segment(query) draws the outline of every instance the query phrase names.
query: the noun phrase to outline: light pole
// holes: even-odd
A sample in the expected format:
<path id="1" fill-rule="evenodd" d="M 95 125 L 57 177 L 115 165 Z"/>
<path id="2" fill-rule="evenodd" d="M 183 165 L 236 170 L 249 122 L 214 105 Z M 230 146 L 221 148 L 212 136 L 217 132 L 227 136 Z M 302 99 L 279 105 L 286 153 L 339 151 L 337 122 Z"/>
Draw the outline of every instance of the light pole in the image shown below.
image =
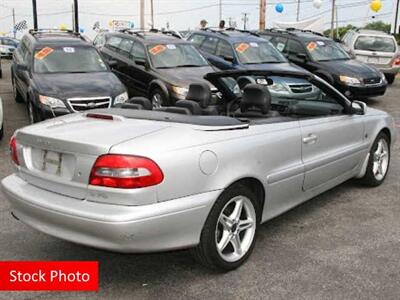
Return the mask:
<path id="1" fill-rule="evenodd" d="M 398 0 L 396 6 L 395 18 L 394 29 L 394 33 L 396 34 L 399 30 L 400 29 L 396 27 L 398 27 L 398 16 L 399 12 L 400 0 Z"/>
<path id="2" fill-rule="evenodd" d="M 244 23 L 244 30 L 247 30 L 247 25 L 248 17 L 248 13 L 243 13 L 243 18 L 242 19 Z"/>
<path id="3" fill-rule="evenodd" d="M 36 0 L 32 0 L 33 17 L 33 28 L 34 30 L 38 30 L 38 26 L 37 13 L 37 9 Z"/>
<path id="4" fill-rule="evenodd" d="M 297 7 L 297 12 L 296 21 L 298 22 L 300 18 L 300 0 L 298 0 Z"/>
<path id="5" fill-rule="evenodd" d="M 335 0 L 332 0 L 332 4 L 331 21 L 331 28 L 330 35 L 333 40 L 334 37 L 334 28 L 335 12 Z"/>
<path id="6" fill-rule="evenodd" d="M 78 0 L 74 0 L 74 31 L 78 33 L 79 33 L 79 15 L 78 4 Z"/>

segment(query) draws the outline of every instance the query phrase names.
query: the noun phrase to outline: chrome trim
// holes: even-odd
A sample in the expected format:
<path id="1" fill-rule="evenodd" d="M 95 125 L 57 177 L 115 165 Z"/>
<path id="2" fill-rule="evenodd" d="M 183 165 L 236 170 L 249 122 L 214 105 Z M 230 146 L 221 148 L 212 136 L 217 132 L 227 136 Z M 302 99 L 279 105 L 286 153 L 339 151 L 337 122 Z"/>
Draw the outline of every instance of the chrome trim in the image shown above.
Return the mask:
<path id="1" fill-rule="evenodd" d="M 74 109 L 74 107 L 86 107 L 89 109 L 94 109 L 106 104 L 108 104 L 108 108 L 110 108 L 112 104 L 112 97 L 108 96 L 98 96 L 96 97 L 85 97 L 73 98 L 69 98 L 68 97 L 67 102 L 69 106 L 72 110 L 74 112 L 81 112 Z M 88 105 L 87 104 L 77 103 L 72 103 L 75 101 L 87 101 L 89 105 L 90 101 L 98 101 L 100 100 L 104 100 L 104 101 L 96 103 L 95 103 L 93 107 L 88 107 Z"/>

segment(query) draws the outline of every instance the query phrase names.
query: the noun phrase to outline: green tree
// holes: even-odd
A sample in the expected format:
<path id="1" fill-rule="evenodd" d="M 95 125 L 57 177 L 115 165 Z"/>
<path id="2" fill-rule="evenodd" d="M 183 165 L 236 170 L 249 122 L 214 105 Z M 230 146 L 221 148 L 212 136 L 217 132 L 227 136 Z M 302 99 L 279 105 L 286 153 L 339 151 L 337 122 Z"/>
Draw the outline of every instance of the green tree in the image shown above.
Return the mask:
<path id="1" fill-rule="evenodd" d="M 364 28 L 367 29 L 383 31 L 389 33 L 390 33 L 391 28 L 391 24 L 384 23 L 383 21 L 378 21 L 367 24 Z"/>

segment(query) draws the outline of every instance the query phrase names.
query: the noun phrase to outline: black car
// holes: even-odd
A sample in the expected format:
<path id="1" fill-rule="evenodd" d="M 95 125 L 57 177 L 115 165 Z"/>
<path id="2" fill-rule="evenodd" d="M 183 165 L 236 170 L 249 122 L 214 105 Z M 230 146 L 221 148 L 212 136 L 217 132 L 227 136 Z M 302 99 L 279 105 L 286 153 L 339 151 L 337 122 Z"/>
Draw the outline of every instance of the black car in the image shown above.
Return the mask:
<path id="1" fill-rule="evenodd" d="M 94 41 L 94 45 L 100 50 L 103 56 L 109 63 L 115 73 L 127 87 L 130 96 L 143 96 L 151 99 L 153 107 L 157 107 L 174 105 L 176 101 L 186 99 L 190 83 L 202 83 L 206 82 L 203 78 L 206 74 L 214 71 L 207 61 L 191 43 L 184 40 L 173 32 L 163 32 L 155 30 L 145 31 L 124 30 L 120 32 L 106 33 L 99 34 Z"/>
<path id="2" fill-rule="evenodd" d="M 387 82 L 383 73 L 371 66 L 351 58 L 341 46 L 333 40 L 315 32 L 300 30 L 282 30 L 273 29 L 258 33 L 272 43 L 280 51 L 287 56 L 290 61 L 312 72 L 326 81 L 350 98 L 363 99 L 371 97 L 384 95 L 387 87 Z"/>
<path id="3" fill-rule="evenodd" d="M 14 53 L 11 72 L 14 96 L 17 102 L 26 102 L 29 117 L 31 122 L 37 122 L 49 118 L 74 112 L 78 112 L 95 108 L 107 108 L 128 100 L 128 96 L 125 88 L 118 78 L 113 74 L 102 58 L 95 47 L 89 43 L 80 35 L 71 31 L 31 30 L 22 39 L 20 44 Z"/>

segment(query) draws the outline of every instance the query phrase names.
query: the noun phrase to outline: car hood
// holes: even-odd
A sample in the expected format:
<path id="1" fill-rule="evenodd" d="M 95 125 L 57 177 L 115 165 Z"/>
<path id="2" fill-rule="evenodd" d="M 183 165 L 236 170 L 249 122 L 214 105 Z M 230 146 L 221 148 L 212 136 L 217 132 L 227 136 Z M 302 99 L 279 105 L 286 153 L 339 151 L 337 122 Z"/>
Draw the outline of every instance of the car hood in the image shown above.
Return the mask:
<path id="1" fill-rule="evenodd" d="M 336 75 L 342 75 L 359 78 L 368 78 L 380 76 L 380 74 L 375 68 L 370 66 L 366 64 L 353 59 L 348 60 L 326 61 L 318 62 L 332 73 Z"/>
<path id="2" fill-rule="evenodd" d="M 68 73 L 64 74 L 60 73 L 48 74 L 34 74 L 34 81 L 39 92 L 49 96 L 54 96 L 62 99 L 66 99 L 76 97 L 114 96 L 125 91 L 125 89 L 117 77 L 112 72 L 94 72 L 90 73 Z"/>
<path id="3" fill-rule="evenodd" d="M 247 70 L 256 70 L 277 71 L 282 71 L 289 72 L 291 71 L 296 72 L 300 71 L 304 72 L 308 72 L 299 66 L 289 63 L 284 62 L 286 63 L 275 63 L 257 64 L 241 65 L 241 68 Z"/>
<path id="4" fill-rule="evenodd" d="M 158 73 L 165 77 L 166 81 L 174 85 L 185 87 L 188 87 L 191 83 L 205 81 L 204 76 L 209 73 L 216 72 L 213 68 L 209 66 L 202 67 L 190 67 L 184 68 L 162 69 L 157 69 Z"/>

